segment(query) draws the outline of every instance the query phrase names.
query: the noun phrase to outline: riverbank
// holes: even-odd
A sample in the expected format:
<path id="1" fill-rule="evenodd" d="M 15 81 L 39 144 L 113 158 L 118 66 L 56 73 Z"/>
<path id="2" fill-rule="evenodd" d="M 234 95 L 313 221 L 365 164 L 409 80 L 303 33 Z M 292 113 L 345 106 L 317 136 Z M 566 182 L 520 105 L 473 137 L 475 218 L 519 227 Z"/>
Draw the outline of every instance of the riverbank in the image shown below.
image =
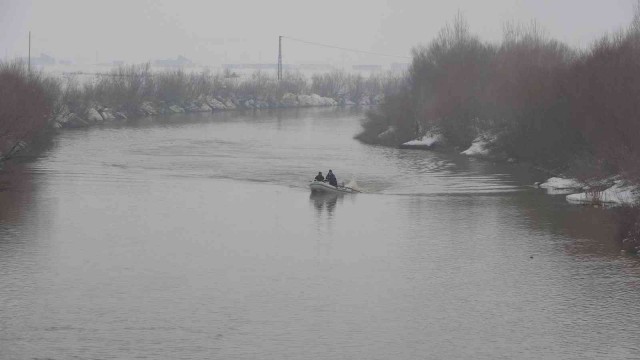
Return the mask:
<path id="1" fill-rule="evenodd" d="M 613 217 L 618 221 L 617 239 L 620 243 L 623 252 L 636 254 L 640 253 L 640 183 L 630 180 L 619 174 L 606 177 L 597 176 L 577 178 L 575 172 L 561 172 L 565 169 L 551 169 L 542 167 L 536 164 L 520 161 L 510 157 L 503 152 L 496 151 L 497 136 L 490 133 L 484 133 L 475 138 L 470 146 L 464 150 L 452 146 L 438 129 L 433 129 L 420 138 L 406 142 L 400 145 L 400 149 L 426 150 L 450 153 L 457 153 L 487 161 L 509 163 L 516 165 L 524 165 L 529 168 L 547 174 L 546 178 L 531 185 L 534 187 L 542 189 L 549 195 L 557 196 L 562 194 L 569 204 L 584 206 L 602 207 L 613 213 Z"/>
<path id="2" fill-rule="evenodd" d="M 618 174 L 633 182 L 640 182 L 640 147 L 636 138 L 640 131 L 636 94 L 640 86 L 640 12 L 639 8 L 632 22 L 614 35 L 605 35 L 586 50 L 576 49 L 548 36 L 536 26 L 510 26 L 506 28 L 503 41 L 498 43 L 485 42 L 473 35 L 464 19 L 460 16 L 450 25 L 445 27 L 428 45 L 415 48 L 406 86 L 394 95 L 388 96 L 379 108 L 369 113 L 357 138 L 363 142 L 393 146 L 404 146 L 407 142 L 416 141 L 437 129 L 449 146 L 467 149 L 483 140 L 488 146 L 483 151 L 509 159 L 530 163 L 581 178 L 605 178 Z"/>
<path id="3" fill-rule="evenodd" d="M 604 207 L 613 212 L 618 224 L 617 238 L 620 242 L 623 252 L 638 254 L 640 250 L 640 184 L 632 183 L 619 176 L 614 176 L 604 179 L 591 180 L 586 182 L 577 179 L 554 177 L 548 179 L 544 182 L 536 185 L 551 195 L 564 195 L 567 202 L 571 204 L 599 207 Z"/>
<path id="4" fill-rule="evenodd" d="M 40 73 L 29 73 L 23 64 L 15 63 L 8 64 L 0 62 L 0 163 L 25 148 L 28 142 L 47 128 L 54 108 L 54 101 L 52 97 L 58 84 L 50 77 L 45 76 Z"/>
<path id="5" fill-rule="evenodd" d="M 381 98 L 370 99 L 366 98 L 356 103 L 349 100 L 324 97 L 314 94 L 308 95 L 304 94 L 298 95 L 286 92 L 280 100 L 264 100 L 253 98 L 244 99 L 232 98 L 208 97 L 183 103 L 145 101 L 136 108 L 124 109 L 120 106 L 115 109 L 102 105 L 93 105 L 89 107 L 80 115 L 71 111 L 67 106 L 48 121 L 53 128 L 81 128 L 104 123 L 128 121 L 146 117 L 161 116 L 188 113 L 205 113 L 221 111 L 251 110 L 288 108 L 323 107 L 350 106 L 368 106 L 380 104 Z"/>
<path id="6" fill-rule="evenodd" d="M 119 67 L 106 74 L 102 74 L 81 85 L 73 77 L 60 86 L 62 90 L 55 103 L 61 104 L 51 118 L 54 127 L 81 127 L 104 121 L 128 120 L 142 117 L 183 113 L 284 108 L 298 107 L 368 105 L 380 104 L 384 98 L 398 92 L 403 77 L 389 73 L 372 75 L 368 77 L 339 71 L 313 75 L 309 78 L 299 73 L 286 72 L 281 80 L 272 75 L 259 71 L 243 77 L 229 71 L 213 74 L 208 72 L 188 73 L 182 70 L 153 72 L 148 64 Z"/>
<path id="7" fill-rule="evenodd" d="M 0 159 L 7 159 L 24 147 L 37 134 L 53 129 L 78 128 L 113 122 L 124 122 L 141 118 L 162 115 L 223 111 L 289 108 L 347 106 L 367 106 L 380 104 L 384 98 L 397 92 L 403 81 L 402 75 L 389 73 L 372 75 L 368 77 L 339 71 L 313 75 L 309 78 L 299 73 L 286 72 L 280 81 L 271 75 L 259 71 L 243 78 L 229 71 L 213 74 L 208 72 L 190 73 L 181 70 L 153 72 L 148 64 L 121 66 L 103 74 L 97 74 L 91 79 L 80 82 L 74 76 L 62 78 L 53 77 L 42 72 L 28 72 L 25 63 L 16 62 L 12 63 L 0 63 L 0 143 Z"/>
<path id="8" fill-rule="evenodd" d="M 640 146 L 637 138 L 640 133 L 639 111 L 636 96 L 640 83 L 640 9 L 638 8 L 630 24 L 613 35 L 605 35 L 586 50 L 573 48 L 548 36 L 536 26 L 507 26 L 501 43 L 487 43 L 471 33 L 465 20 L 460 15 L 427 45 L 415 48 L 407 85 L 398 93 L 389 97 L 375 110 L 370 112 L 357 139 L 366 143 L 407 148 L 432 148 L 445 145 L 467 155 L 528 164 L 568 178 L 575 178 L 586 184 L 598 183 L 614 177 L 635 188 L 640 184 Z M 603 196 L 576 196 L 567 200 L 598 205 Z M 637 200 L 619 205 L 631 208 L 629 212 L 639 214 Z M 636 216 L 635 222 L 640 228 L 640 216 Z M 440 137 L 434 142 L 434 132 Z"/>

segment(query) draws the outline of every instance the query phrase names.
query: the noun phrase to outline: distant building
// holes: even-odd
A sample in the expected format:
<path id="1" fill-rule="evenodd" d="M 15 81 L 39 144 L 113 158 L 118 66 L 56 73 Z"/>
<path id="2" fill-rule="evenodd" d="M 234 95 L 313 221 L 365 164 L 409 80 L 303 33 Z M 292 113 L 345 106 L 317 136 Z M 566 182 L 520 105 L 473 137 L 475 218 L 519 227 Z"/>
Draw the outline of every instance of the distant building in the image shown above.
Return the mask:
<path id="1" fill-rule="evenodd" d="M 277 63 L 232 63 L 230 64 L 224 64 L 221 66 L 225 69 L 234 70 L 277 70 Z M 283 69 L 286 70 L 316 71 L 323 71 L 332 70 L 335 68 L 333 66 L 326 64 L 320 64 L 308 63 L 306 64 L 283 64 Z"/>
<path id="2" fill-rule="evenodd" d="M 409 69 L 410 64 L 408 63 L 392 63 L 391 66 L 391 70 L 400 72 L 401 71 L 405 71 Z"/>
<path id="3" fill-rule="evenodd" d="M 166 59 L 156 60 L 152 63 L 156 66 L 161 67 L 166 67 L 179 68 L 184 67 L 193 66 L 193 62 L 187 58 L 180 55 L 175 59 Z"/>
<path id="4" fill-rule="evenodd" d="M 236 70 L 277 70 L 277 64 L 273 63 L 251 63 L 247 64 L 224 64 L 221 66 L 225 69 Z M 283 68 L 287 68 L 288 65 L 283 64 Z"/>
<path id="5" fill-rule="evenodd" d="M 334 70 L 334 67 L 328 64 L 309 63 L 305 63 L 298 66 L 299 69 L 302 70 L 324 71 Z"/>
<path id="6" fill-rule="evenodd" d="M 46 54 L 42 53 L 41 53 L 39 57 L 31 57 L 30 61 L 31 65 L 40 66 L 55 65 L 56 63 L 56 59 Z M 25 58 L 21 58 L 21 60 L 25 62 L 26 64 L 29 60 L 28 56 Z"/>
<path id="7" fill-rule="evenodd" d="M 363 64 L 359 64 L 357 65 L 353 65 L 352 68 L 353 70 L 362 71 L 378 71 L 382 70 L 382 66 L 381 65 Z"/>

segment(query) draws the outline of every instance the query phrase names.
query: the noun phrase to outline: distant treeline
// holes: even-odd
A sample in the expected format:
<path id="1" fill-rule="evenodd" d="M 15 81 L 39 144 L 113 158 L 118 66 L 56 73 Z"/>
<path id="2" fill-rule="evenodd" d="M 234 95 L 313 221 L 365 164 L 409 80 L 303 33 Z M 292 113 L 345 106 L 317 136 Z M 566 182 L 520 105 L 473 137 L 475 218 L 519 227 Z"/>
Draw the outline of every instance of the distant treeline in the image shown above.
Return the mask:
<path id="1" fill-rule="evenodd" d="M 380 103 L 383 98 L 399 91 L 403 86 L 404 77 L 390 73 L 376 74 L 366 77 L 341 71 L 313 75 L 309 78 L 298 72 L 285 72 L 283 80 L 278 80 L 272 75 L 261 71 L 242 77 L 228 71 L 217 73 L 204 72 L 192 73 L 181 70 L 153 72 L 149 64 L 121 66 L 88 81 L 81 82 L 73 76 L 65 78 L 51 76 L 38 71 L 28 72 L 25 63 L 0 63 L 0 157 L 5 157 L 29 140 L 35 134 L 48 127 L 72 127 L 85 126 L 104 121 L 119 121 L 151 115 L 167 113 L 237 109 L 253 109 L 306 106 L 359 105 L 370 105 Z"/>
<path id="2" fill-rule="evenodd" d="M 246 77 L 241 77 L 229 71 L 214 73 L 207 72 L 191 73 L 181 70 L 153 72 L 149 64 L 118 67 L 105 76 L 97 77 L 94 81 L 81 84 L 72 81 L 67 84 L 61 103 L 71 104 L 72 110 L 80 112 L 82 107 L 89 107 L 98 104 L 125 111 L 134 111 L 144 102 L 164 103 L 182 106 L 194 102 L 204 101 L 208 97 L 221 100 L 229 99 L 239 103 L 248 100 L 266 103 L 276 108 L 286 93 L 297 95 L 316 94 L 323 97 L 331 98 L 342 103 L 373 103 L 375 98 L 395 92 L 399 88 L 400 77 L 390 73 L 373 75 L 366 77 L 341 71 L 312 75 L 310 79 L 298 72 L 285 72 L 282 80 L 277 80 L 275 76 L 266 72 L 258 71 Z"/>
<path id="3" fill-rule="evenodd" d="M 619 32 L 602 37 L 586 50 L 577 50 L 545 35 L 535 23 L 528 26 L 506 25 L 502 42 L 498 44 L 484 42 L 470 33 L 467 23 L 460 15 L 428 44 L 414 49 L 412 65 L 407 75 L 406 86 L 394 95 L 388 96 L 380 107 L 370 112 L 363 124 L 363 132 L 356 137 L 365 142 L 397 145 L 420 136 L 428 130 L 438 129 L 453 147 L 467 148 L 476 136 L 489 132 L 497 139 L 493 145 L 494 153 L 580 176 L 604 176 L 611 173 L 623 174 L 628 179 L 640 182 L 640 17 L 637 10 L 632 24 Z M 378 136 L 390 133 L 394 136 Z"/>

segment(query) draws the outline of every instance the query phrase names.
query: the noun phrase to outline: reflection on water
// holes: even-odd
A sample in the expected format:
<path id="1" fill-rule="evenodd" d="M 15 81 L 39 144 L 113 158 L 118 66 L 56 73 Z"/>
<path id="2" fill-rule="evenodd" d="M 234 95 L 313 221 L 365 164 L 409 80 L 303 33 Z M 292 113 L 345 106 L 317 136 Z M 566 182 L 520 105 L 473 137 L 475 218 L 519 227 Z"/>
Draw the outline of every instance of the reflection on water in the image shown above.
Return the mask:
<path id="1" fill-rule="evenodd" d="M 517 206 L 518 211 L 524 215 L 533 231 L 544 233 L 549 233 L 572 240 L 564 245 L 564 250 L 573 255 L 582 257 L 587 256 L 594 256 L 619 257 L 621 246 L 617 239 L 618 229 L 617 223 L 613 213 L 601 207 L 577 206 L 567 203 L 563 195 L 539 196 L 546 191 L 542 189 L 534 189 L 519 194 L 511 198 Z"/>
<path id="2" fill-rule="evenodd" d="M 332 217 L 335 209 L 338 202 L 338 199 L 342 200 L 344 194 L 339 194 L 319 192 L 311 192 L 310 197 L 309 197 L 313 204 L 319 217 L 326 212 L 327 217 L 330 218 Z"/>
<path id="3" fill-rule="evenodd" d="M 0 224 L 4 225 L 20 223 L 27 207 L 32 203 L 33 190 L 32 173 L 27 170 L 23 164 L 12 162 L 7 162 L 0 171 Z"/>

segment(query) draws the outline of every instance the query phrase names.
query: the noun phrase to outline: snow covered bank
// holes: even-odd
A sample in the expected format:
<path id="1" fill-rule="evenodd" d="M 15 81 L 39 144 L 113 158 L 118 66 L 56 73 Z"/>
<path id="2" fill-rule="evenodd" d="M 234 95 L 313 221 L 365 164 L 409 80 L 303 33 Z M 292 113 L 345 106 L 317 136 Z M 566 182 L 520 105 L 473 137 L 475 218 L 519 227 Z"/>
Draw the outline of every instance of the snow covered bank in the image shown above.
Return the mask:
<path id="1" fill-rule="evenodd" d="M 552 177 L 545 182 L 539 185 L 540 188 L 560 190 L 564 190 L 568 189 L 573 190 L 578 189 L 582 189 L 584 185 L 578 181 L 574 179 L 568 179 L 557 177 Z"/>
<path id="2" fill-rule="evenodd" d="M 430 149 L 438 145 L 443 143 L 444 139 L 441 133 L 436 130 L 432 130 L 434 131 L 429 131 L 423 136 L 421 138 L 406 142 L 400 145 L 400 148 L 405 149 Z"/>
<path id="3" fill-rule="evenodd" d="M 467 149 L 461 152 L 461 154 L 469 156 L 485 157 L 490 155 L 490 145 L 496 141 L 497 137 L 494 135 L 489 133 L 485 133 L 480 135 L 474 139 L 470 147 Z"/>
<path id="4" fill-rule="evenodd" d="M 81 111 L 73 112 L 66 108 L 51 116 L 50 125 L 54 128 L 72 128 L 85 127 L 101 123 L 145 117 L 186 113 L 201 113 L 242 109 L 251 110 L 298 107 L 327 107 L 345 105 L 345 102 L 315 94 L 307 95 L 303 94 L 299 95 L 287 93 L 279 101 L 249 98 L 243 99 L 238 99 L 234 97 L 224 98 L 210 96 L 194 100 L 177 103 L 173 103 L 146 101 L 141 103 L 137 108 L 118 108 L 117 112 L 99 104 L 95 104 Z M 369 100 L 363 102 L 369 104 Z"/>
<path id="5" fill-rule="evenodd" d="M 298 106 L 304 107 L 323 106 L 335 106 L 338 104 L 336 100 L 329 98 L 320 96 L 316 94 L 312 94 L 310 95 L 298 95 Z"/>
<path id="6" fill-rule="evenodd" d="M 613 186 L 601 191 L 588 191 L 580 193 L 567 195 L 566 200 L 571 203 L 576 204 L 597 204 L 620 205 L 631 206 L 640 204 L 640 190 L 638 186 L 626 184 L 621 180 L 617 180 Z"/>
<path id="7" fill-rule="evenodd" d="M 557 177 L 552 177 L 545 182 L 536 186 L 546 190 L 547 194 L 554 195 L 562 195 L 571 194 L 581 190 L 585 189 L 585 185 L 582 183 L 574 179 L 569 179 Z"/>
<path id="8" fill-rule="evenodd" d="M 397 129 L 393 126 L 389 126 L 386 130 L 378 134 L 377 137 L 380 139 L 386 139 L 396 134 Z"/>
<path id="9" fill-rule="evenodd" d="M 548 194 L 567 194 L 566 199 L 569 203 L 576 204 L 597 204 L 620 205 L 631 206 L 640 204 L 640 188 L 636 185 L 631 185 L 622 180 L 618 177 L 614 177 L 601 180 L 594 183 L 586 184 L 575 179 L 571 179 L 556 177 L 552 177 L 537 187 L 546 189 Z"/>

